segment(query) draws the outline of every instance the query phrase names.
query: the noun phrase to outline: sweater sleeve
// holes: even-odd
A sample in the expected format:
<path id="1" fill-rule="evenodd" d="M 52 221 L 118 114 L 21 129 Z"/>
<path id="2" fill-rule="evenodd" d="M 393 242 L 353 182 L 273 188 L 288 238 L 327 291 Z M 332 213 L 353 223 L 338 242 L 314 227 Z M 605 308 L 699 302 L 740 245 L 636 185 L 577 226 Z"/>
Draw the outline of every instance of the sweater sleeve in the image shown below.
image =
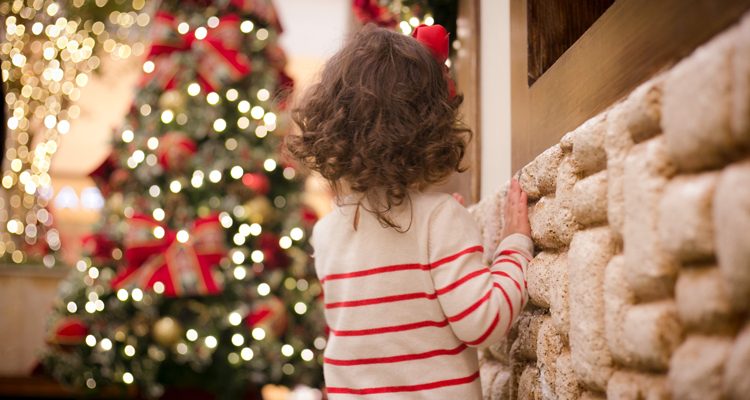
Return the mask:
<path id="1" fill-rule="evenodd" d="M 530 238 L 524 235 L 516 234 L 505 239 L 494 251 L 494 263 L 488 268 L 482 261 L 482 239 L 477 225 L 467 210 L 453 199 L 449 199 L 434 210 L 430 218 L 428 244 L 430 269 L 438 300 L 452 329 L 458 338 L 469 346 L 485 347 L 497 342 L 505 336 L 528 300 L 525 279 L 527 266 L 533 254 L 533 244 Z"/>

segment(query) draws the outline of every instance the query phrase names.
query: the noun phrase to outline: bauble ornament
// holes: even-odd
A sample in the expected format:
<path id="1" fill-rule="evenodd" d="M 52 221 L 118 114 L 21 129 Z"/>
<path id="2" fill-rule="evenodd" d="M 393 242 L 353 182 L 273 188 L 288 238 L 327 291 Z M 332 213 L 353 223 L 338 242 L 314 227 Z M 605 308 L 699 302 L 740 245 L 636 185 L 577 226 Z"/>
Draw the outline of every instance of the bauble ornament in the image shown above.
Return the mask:
<path id="1" fill-rule="evenodd" d="M 162 317 L 153 324 L 151 331 L 153 339 L 159 344 L 166 347 L 176 344 L 181 338 L 183 334 L 183 329 L 179 322 L 170 317 Z"/>
<path id="2" fill-rule="evenodd" d="M 197 152 L 198 148 L 194 140 L 182 132 L 177 131 L 173 131 L 167 133 L 161 137 L 156 152 L 159 162 L 167 171 L 183 171 L 187 166 L 192 156 Z"/>
<path id="3" fill-rule="evenodd" d="M 85 339 L 89 332 L 89 327 L 77 318 L 71 317 L 58 319 L 51 327 L 47 341 L 51 345 L 65 351 L 69 351 L 85 342 Z"/>
<path id="4" fill-rule="evenodd" d="M 245 323 L 249 329 L 262 328 L 266 334 L 276 337 L 282 336 L 287 327 L 288 322 L 287 320 L 286 307 L 283 301 L 272 295 L 268 295 L 255 301 L 252 306 L 252 310 L 245 319 Z"/>

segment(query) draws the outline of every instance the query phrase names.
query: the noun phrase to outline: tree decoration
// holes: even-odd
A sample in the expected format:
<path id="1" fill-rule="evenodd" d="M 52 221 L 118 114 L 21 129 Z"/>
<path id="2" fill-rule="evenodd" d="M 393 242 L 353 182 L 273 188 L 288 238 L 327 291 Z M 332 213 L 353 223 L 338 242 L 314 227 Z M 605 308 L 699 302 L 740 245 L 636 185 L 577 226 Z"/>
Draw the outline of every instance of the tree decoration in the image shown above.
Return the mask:
<path id="1" fill-rule="evenodd" d="M 89 329 L 84 342 L 65 352 L 52 345 L 46 351 L 43 364 L 61 382 L 87 391 L 114 385 L 137 385 L 144 397 L 157 398 L 176 388 L 188 386 L 226 398 L 239 398 L 248 387 L 270 384 L 293 387 L 300 383 L 317 388 L 322 382 L 322 355 L 326 340 L 320 287 L 307 254 L 311 249 L 308 241 L 316 215 L 301 203 L 302 177 L 278 154 L 288 119 L 280 110 L 292 84 L 284 72 L 286 56 L 276 42 L 281 28 L 270 0 L 234 0 L 190 1 L 164 0 L 155 14 L 151 41 L 133 104 L 121 127 L 115 133 L 113 153 L 92 175 L 106 197 L 101 219 L 86 246 L 88 253 L 76 265 L 76 272 L 63 283 L 49 325 L 53 327 L 63 318 L 76 317 Z"/>

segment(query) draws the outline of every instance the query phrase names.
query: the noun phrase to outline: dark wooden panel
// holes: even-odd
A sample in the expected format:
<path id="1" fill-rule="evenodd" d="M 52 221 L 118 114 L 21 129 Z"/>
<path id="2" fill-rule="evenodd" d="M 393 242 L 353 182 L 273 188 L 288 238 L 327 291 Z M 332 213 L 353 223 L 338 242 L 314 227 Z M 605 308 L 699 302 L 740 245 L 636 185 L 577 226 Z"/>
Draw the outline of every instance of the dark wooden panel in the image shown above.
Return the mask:
<path id="1" fill-rule="evenodd" d="M 564 52 L 573 45 L 596 20 L 613 4 L 615 0 L 528 0 L 527 5 L 528 65 L 528 85 L 530 86 L 561 57 Z"/>
<path id="2" fill-rule="evenodd" d="M 741 15 L 750 8 L 750 0 L 618 0 L 531 87 L 527 86 L 527 20 L 526 0 L 511 0 L 512 169 L 516 171 L 532 160 L 543 151 L 557 143 L 562 136 L 622 98 L 638 85 L 690 53 L 694 49 L 738 20 Z"/>

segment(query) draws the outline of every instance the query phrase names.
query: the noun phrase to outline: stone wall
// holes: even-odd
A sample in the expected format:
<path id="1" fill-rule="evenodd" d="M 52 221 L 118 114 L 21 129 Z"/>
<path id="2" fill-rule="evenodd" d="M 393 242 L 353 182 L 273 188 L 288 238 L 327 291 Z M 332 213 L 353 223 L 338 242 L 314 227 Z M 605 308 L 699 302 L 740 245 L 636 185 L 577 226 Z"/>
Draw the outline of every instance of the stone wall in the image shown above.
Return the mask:
<path id="1" fill-rule="evenodd" d="M 528 268 L 527 285 L 531 301 L 504 342 L 480 351 L 485 399 L 561 399 L 674 400 L 750 399 L 750 325 L 747 318 L 750 307 L 750 15 L 743 21 L 719 35 L 667 71 L 637 88 L 624 100 L 583 124 L 522 169 L 516 177 L 529 197 L 531 230 L 537 253 Z M 471 209 L 483 230 L 486 249 L 497 247 L 507 184 Z"/>

